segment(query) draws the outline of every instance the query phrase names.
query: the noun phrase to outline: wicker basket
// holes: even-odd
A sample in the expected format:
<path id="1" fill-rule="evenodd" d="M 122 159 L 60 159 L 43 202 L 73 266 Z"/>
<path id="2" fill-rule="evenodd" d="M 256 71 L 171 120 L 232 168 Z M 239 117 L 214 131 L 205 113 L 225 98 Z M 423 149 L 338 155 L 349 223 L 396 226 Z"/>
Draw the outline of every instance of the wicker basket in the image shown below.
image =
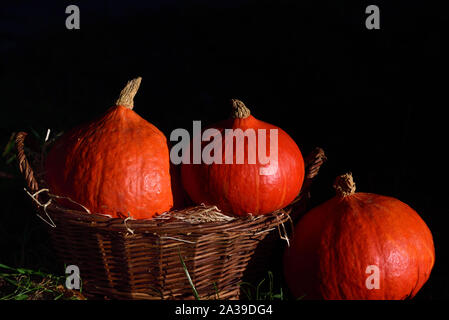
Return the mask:
<path id="1" fill-rule="evenodd" d="M 59 260 L 67 265 L 75 265 L 79 267 L 84 295 L 89 298 L 114 299 L 193 299 L 199 297 L 203 299 L 239 299 L 241 278 L 251 259 L 269 259 L 269 251 L 257 257 L 252 257 L 259 245 L 270 245 L 262 242 L 271 233 L 281 232 L 284 224 L 291 219 L 290 214 L 299 212 L 294 208 L 303 208 L 310 196 L 308 190 L 325 157 L 323 151 L 318 148 L 306 158 L 306 176 L 302 191 L 295 201 L 288 207 L 268 215 L 243 218 L 231 218 L 212 206 L 196 206 L 164 214 L 150 220 L 135 220 L 112 218 L 96 214 L 87 214 L 83 211 L 69 210 L 56 205 L 47 189 L 41 175 L 43 152 L 36 148 L 30 148 L 33 144 L 23 131 L 16 135 L 16 142 L 19 167 L 26 181 L 28 192 L 36 206 L 39 217 L 48 223 L 48 229 L 54 250 Z M 189 277 L 199 295 L 195 296 Z M 262 261 L 255 265 L 263 265 Z"/>

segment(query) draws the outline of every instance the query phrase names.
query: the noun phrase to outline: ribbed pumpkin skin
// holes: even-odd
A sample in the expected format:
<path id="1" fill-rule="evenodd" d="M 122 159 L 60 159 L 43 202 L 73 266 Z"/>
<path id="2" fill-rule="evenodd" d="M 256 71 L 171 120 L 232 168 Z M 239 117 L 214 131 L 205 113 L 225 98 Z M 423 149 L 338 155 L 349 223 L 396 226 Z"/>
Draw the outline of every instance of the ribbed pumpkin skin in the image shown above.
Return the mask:
<path id="1" fill-rule="evenodd" d="M 222 164 L 183 164 L 181 168 L 182 180 L 185 189 L 192 200 L 198 204 L 203 203 L 216 206 L 221 210 L 241 216 L 251 213 L 255 215 L 266 214 L 286 206 L 299 194 L 304 178 L 304 162 L 300 149 L 291 137 L 283 130 L 275 126 L 259 120 L 251 115 L 243 119 L 231 119 L 223 121 L 210 127 L 219 130 L 222 134 L 223 149 L 222 156 Z M 243 131 L 247 129 L 255 129 L 257 134 L 257 129 L 266 129 L 266 152 L 269 156 L 270 144 L 270 129 L 278 129 L 278 165 L 272 163 L 261 165 L 256 155 L 256 164 L 248 164 L 248 140 L 245 138 L 245 159 L 243 164 L 237 164 L 235 146 L 233 154 L 234 158 L 233 164 L 225 164 L 225 156 L 230 144 L 225 145 L 225 129 L 239 129 Z M 260 167 L 267 168 L 273 168 L 273 175 L 260 175 Z"/>
<path id="2" fill-rule="evenodd" d="M 49 185 L 51 193 L 62 196 L 66 196 L 88 208 L 91 212 L 105 214 L 115 217 L 125 218 L 129 216 L 136 219 L 152 218 L 155 214 L 167 211 L 173 206 L 173 199 L 171 187 L 169 152 L 166 139 L 163 133 L 153 125 L 142 118 L 132 110 L 122 106 L 116 106 L 111 108 L 101 117 L 87 124 L 74 129 L 62 136 L 51 149 L 46 160 L 46 180 Z M 81 208 L 68 201 L 61 201 L 64 205 L 79 209 Z"/>
<path id="3" fill-rule="evenodd" d="M 291 245 L 285 252 L 284 261 L 284 275 L 291 291 L 297 298 L 305 294 L 304 299 L 318 299 L 395 300 L 413 298 L 428 279 L 434 264 L 435 254 L 432 236 L 426 224 L 414 210 L 404 203 L 394 198 L 368 193 L 355 193 L 343 198 L 337 196 L 308 212 L 296 225 Z M 380 289 L 367 289 L 366 282 L 371 273 L 365 273 L 368 265 L 377 265 L 380 271 Z"/>

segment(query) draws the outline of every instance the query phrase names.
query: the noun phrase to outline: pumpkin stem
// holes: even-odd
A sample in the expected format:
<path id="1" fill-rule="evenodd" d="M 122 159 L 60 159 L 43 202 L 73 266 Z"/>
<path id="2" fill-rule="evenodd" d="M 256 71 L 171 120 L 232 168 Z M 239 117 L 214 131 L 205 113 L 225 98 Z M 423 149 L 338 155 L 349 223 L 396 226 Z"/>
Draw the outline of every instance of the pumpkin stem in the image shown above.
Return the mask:
<path id="1" fill-rule="evenodd" d="M 352 173 L 347 173 L 337 177 L 335 181 L 333 186 L 336 191 L 337 196 L 343 197 L 348 196 L 349 196 L 355 193 L 356 187 L 355 183 L 353 179 Z"/>
<path id="2" fill-rule="evenodd" d="M 247 108 L 243 102 L 237 99 L 231 99 L 232 107 L 232 117 L 235 119 L 243 119 L 247 118 L 251 114 L 249 109 Z"/>
<path id="3" fill-rule="evenodd" d="M 139 77 L 129 81 L 125 87 L 121 92 L 115 104 L 117 106 L 123 106 L 129 109 L 133 109 L 134 105 L 134 97 L 136 94 L 139 88 L 142 79 L 143 78 Z"/>

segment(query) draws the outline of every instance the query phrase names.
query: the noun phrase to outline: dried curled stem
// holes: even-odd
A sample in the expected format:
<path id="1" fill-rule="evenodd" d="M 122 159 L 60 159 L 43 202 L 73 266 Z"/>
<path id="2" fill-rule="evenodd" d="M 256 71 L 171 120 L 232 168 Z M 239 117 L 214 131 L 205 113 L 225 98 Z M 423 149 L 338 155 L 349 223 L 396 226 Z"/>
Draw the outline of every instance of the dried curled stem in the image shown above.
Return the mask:
<path id="1" fill-rule="evenodd" d="M 235 119 L 243 119 L 247 118 L 251 114 L 249 109 L 247 108 L 243 102 L 237 99 L 231 99 L 232 107 L 232 117 Z"/>
<path id="2" fill-rule="evenodd" d="M 115 104 L 117 106 L 123 106 L 130 109 L 133 109 L 134 105 L 134 98 L 139 88 L 142 79 L 143 78 L 139 77 L 129 81 L 125 87 L 121 92 Z"/>
<path id="3" fill-rule="evenodd" d="M 335 181 L 333 186 L 336 191 L 337 196 L 344 197 L 349 196 L 355 193 L 356 187 L 355 183 L 353 179 L 352 173 L 347 173 L 337 177 Z"/>

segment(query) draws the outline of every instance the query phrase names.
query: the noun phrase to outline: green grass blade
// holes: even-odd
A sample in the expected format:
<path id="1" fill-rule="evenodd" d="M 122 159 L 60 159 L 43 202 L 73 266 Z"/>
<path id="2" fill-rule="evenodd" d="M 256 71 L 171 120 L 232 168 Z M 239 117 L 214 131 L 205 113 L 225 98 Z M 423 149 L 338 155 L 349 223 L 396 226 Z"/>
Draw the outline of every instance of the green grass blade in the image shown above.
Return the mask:
<path id="1" fill-rule="evenodd" d="M 217 287 L 215 282 L 213 283 L 214 287 L 214 288 L 216 295 L 217 300 L 220 300 L 220 297 L 218 287 Z"/>
<path id="2" fill-rule="evenodd" d="M 183 259 L 182 258 L 181 254 L 179 252 L 179 257 L 183 268 L 190 285 L 192 289 L 196 300 L 200 300 L 200 298 L 198 293 L 194 285 L 188 270 L 186 265 Z"/>
<path id="3" fill-rule="evenodd" d="M 17 270 L 13 268 L 6 265 L 0 263 L 0 268 L 6 269 L 9 270 L 14 271 Z"/>
<path id="4" fill-rule="evenodd" d="M 7 157 L 13 155 L 11 154 L 15 154 L 14 149 L 15 143 L 15 139 L 14 139 L 16 134 L 14 131 L 11 135 L 9 140 L 7 144 L 6 144 L 2 154 L 2 157 Z"/>
<path id="5" fill-rule="evenodd" d="M 265 281 L 265 279 L 263 279 L 263 280 L 259 282 L 259 283 L 256 287 L 256 300 L 262 300 L 260 294 L 260 288 Z"/>

